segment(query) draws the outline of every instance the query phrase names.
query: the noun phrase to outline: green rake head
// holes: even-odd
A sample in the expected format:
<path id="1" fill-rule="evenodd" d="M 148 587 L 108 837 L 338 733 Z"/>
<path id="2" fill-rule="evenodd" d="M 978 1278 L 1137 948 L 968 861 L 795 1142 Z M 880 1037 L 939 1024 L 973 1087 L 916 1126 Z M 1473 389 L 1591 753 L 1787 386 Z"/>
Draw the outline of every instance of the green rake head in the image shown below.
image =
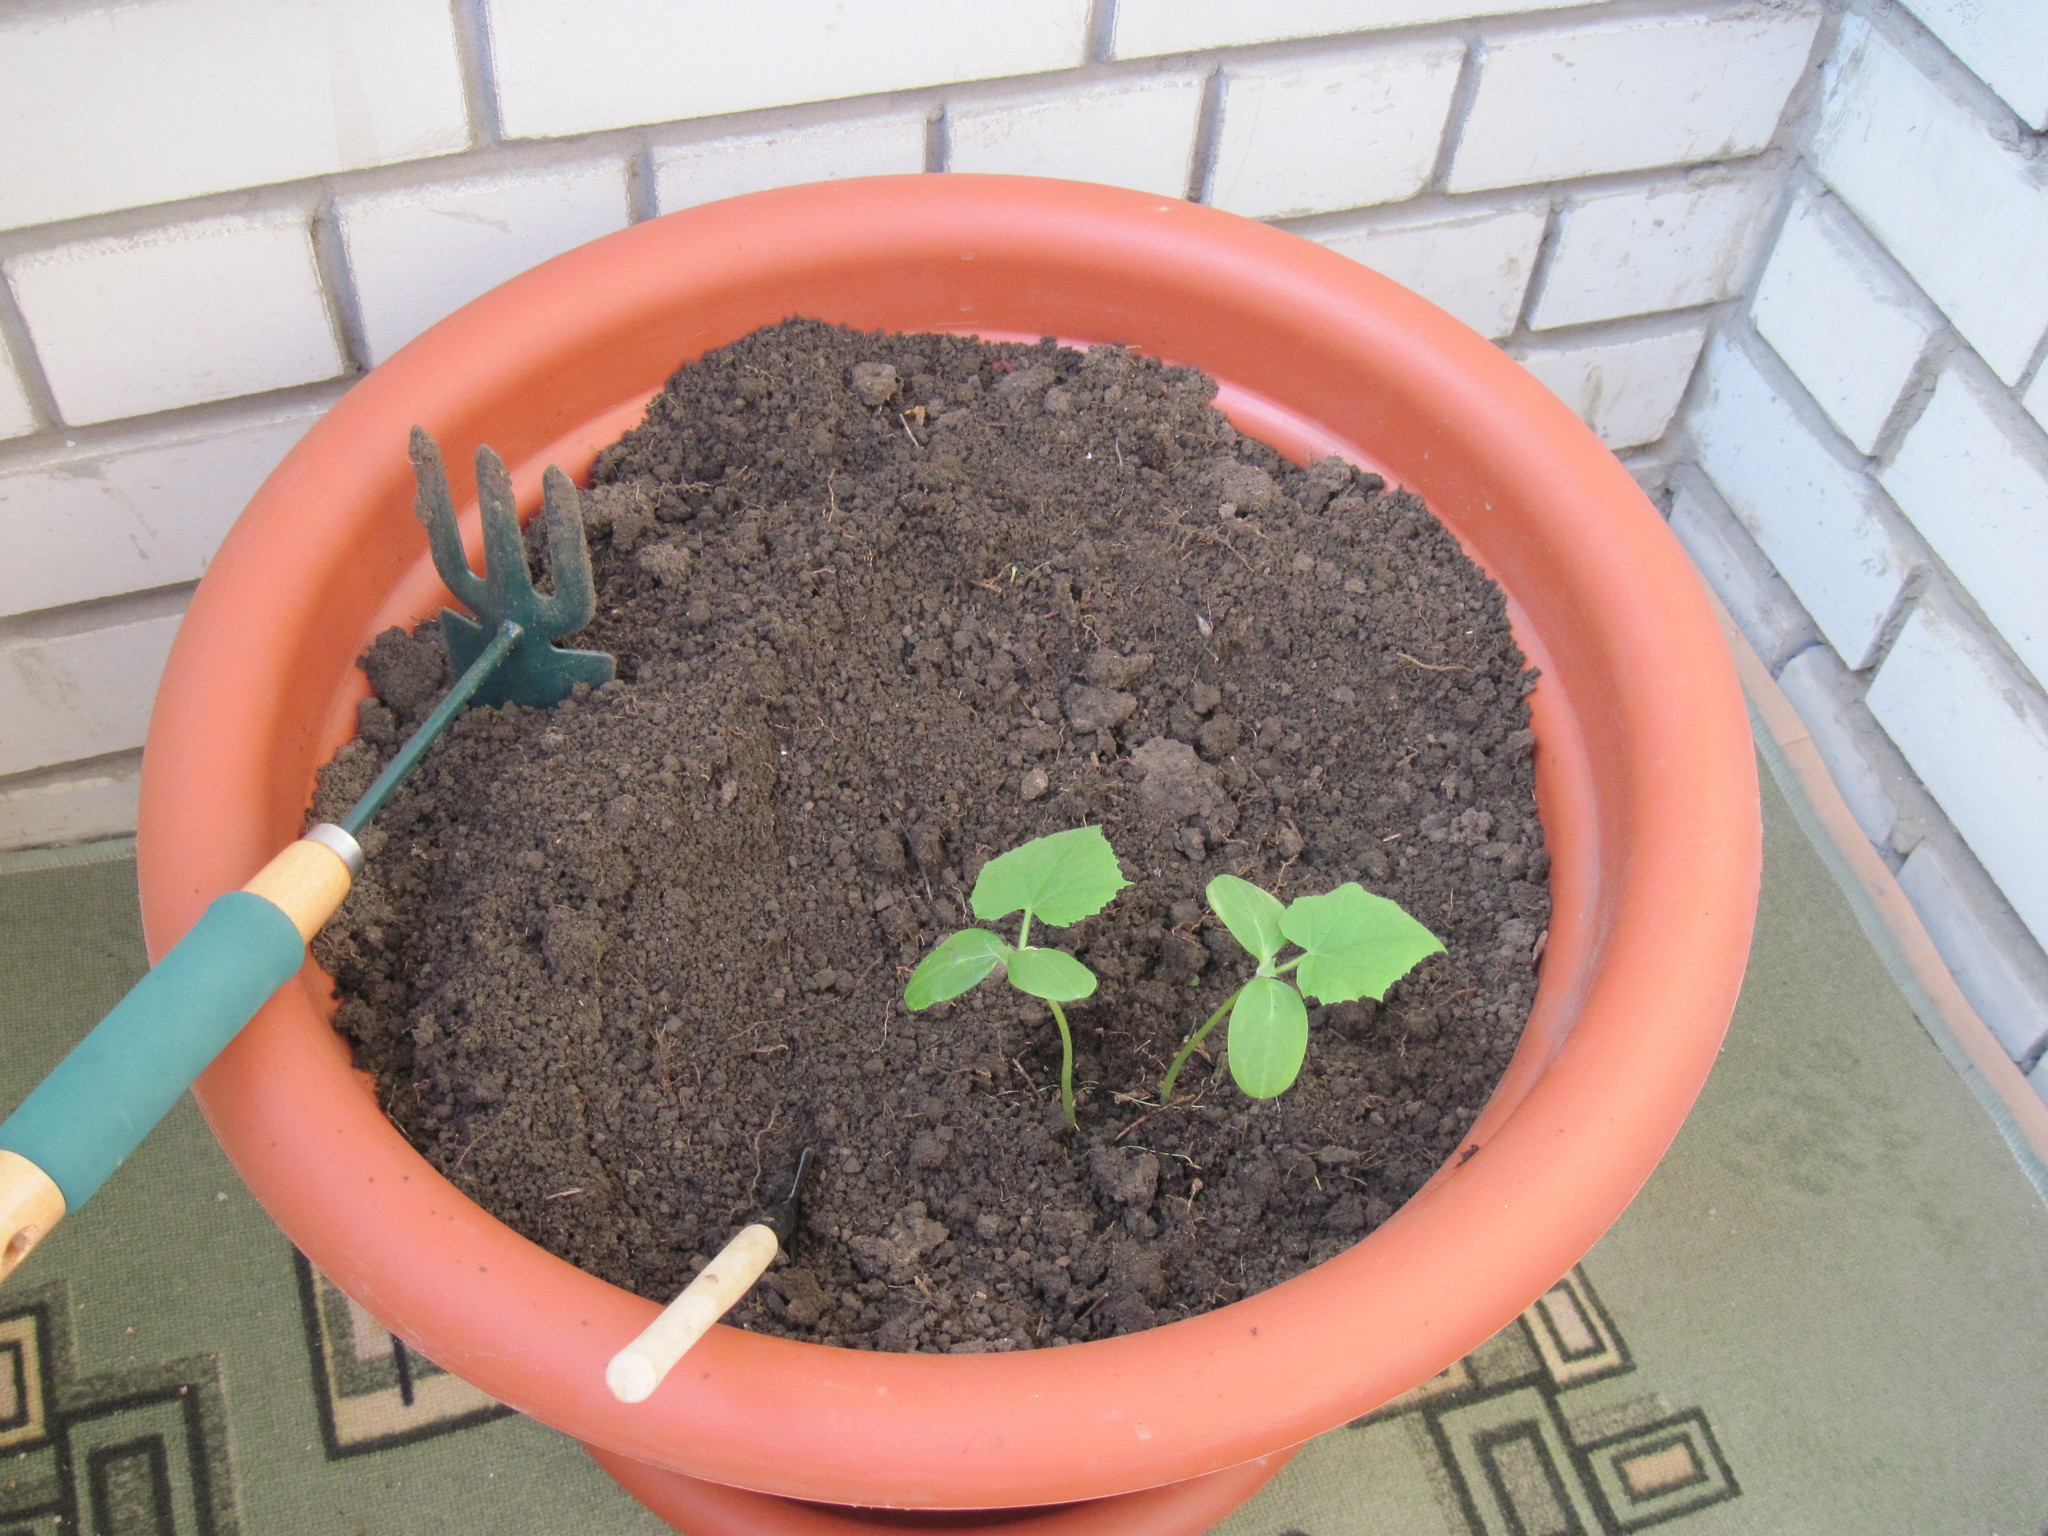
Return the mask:
<path id="1" fill-rule="evenodd" d="M 527 563 L 508 470 L 488 446 L 477 449 L 476 470 L 487 570 L 481 578 L 470 569 L 456 520 L 443 463 L 435 441 L 417 425 L 411 435 L 410 452 L 418 488 L 414 511 L 428 533 L 435 568 L 453 596 L 476 615 L 474 619 L 444 609 L 440 629 L 456 673 L 465 672 L 508 621 L 519 626 L 518 640 L 473 694 L 474 704 L 546 707 L 566 697 L 578 682 L 597 686 L 614 679 L 614 658 L 603 652 L 560 649 L 551 642 L 585 627 L 595 611 L 595 598 L 577 491 L 568 476 L 552 465 L 545 471 L 543 507 L 554 591 L 546 596 L 536 590 Z"/>

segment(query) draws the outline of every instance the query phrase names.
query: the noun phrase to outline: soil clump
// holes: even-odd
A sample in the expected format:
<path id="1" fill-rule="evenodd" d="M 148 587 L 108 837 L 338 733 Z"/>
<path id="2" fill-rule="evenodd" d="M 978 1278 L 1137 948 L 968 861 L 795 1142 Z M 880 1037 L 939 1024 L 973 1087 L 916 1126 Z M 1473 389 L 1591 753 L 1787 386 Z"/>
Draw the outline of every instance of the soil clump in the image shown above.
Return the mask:
<path id="1" fill-rule="evenodd" d="M 367 871 L 315 952 L 339 983 L 339 1019 L 401 1131 L 467 1194 L 526 1236 L 602 1277 L 661 1301 L 783 1189 L 804 1146 L 816 1163 L 792 1249 L 730 1321 L 790 1337 L 877 1349 L 970 1352 L 1092 1339 L 1172 1320 L 1280 1282 L 1365 1236 L 1452 1154 L 1506 1065 L 1531 1002 L 1548 904 L 1522 664 L 1496 590 L 1416 498 L 1331 459 L 1302 470 L 1227 424 L 1208 378 L 1127 352 L 858 332 L 795 320 L 751 335 L 679 372 L 640 426 L 599 457 L 584 498 L 600 611 L 574 645 L 613 652 L 621 680 L 548 709 L 468 711 L 366 834 Z M 1204 909 L 1203 885 L 1229 871 L 1291 898 L 1354 880 L 1399 902 L 1448 944 L 1377 1004 L 1316 1008 L 1302 1080 L 1279 1100 L 1248 1102 L 1211 1051 L 1192 1060 L 1170 1107 L 1149 1102 L 1176 1047 L 1250 972 L 1251 962 Z M 904 978 L 936 939 L 973 921 L 965 899 L 981 863 L 1031 836 L 1100 823 L 1133 882 L 1101 916 L 1050 935 L 1102 978 L 1096 997 L 1073 1006 L 1082 1134 L 1068 1132 L 1057 1104 L 1058 1039 L 1043 1008 L 994 981 L 923 1014 L 902 1007 Z M 447 671 L 431 626 L 376 642 L 359 735 L 322 774 L 321 805 L 345 806 L 439 696 Z"/>

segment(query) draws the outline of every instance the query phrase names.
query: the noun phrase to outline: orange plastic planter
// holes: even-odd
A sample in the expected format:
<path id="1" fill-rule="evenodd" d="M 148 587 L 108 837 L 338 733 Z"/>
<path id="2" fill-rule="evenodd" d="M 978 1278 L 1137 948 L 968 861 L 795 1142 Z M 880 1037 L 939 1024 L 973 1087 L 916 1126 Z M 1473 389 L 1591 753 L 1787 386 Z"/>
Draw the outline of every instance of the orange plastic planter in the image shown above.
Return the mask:
<path id="1" fill-rule="evenodd" d="M 1520 639 L 1544 677 L 1534 696 L 1540 805 L 1553 854 L 1554 914 L 1535 1013 L 1506 1080 L 1473 1132 L 1480 1145 L 1355 1248 L 1293 1281 L 1200 1318 L 1109 1341 L 1005 1356 L 945 1357 L 840 1351 L 717 1328 L 650 1402 L 626 1407 L 604 1390 L 604 1361 L 652 1316 L 653 1306 L 554 1259 L 487 1216 L 426 1165 L 385 1120 L 329 1026 L 326 979 L 312 968 L 276 998 L 201 1081 L 200 1103 L 243 1178 L 310 1259 L 409 1343 L 496 1397 L 589 1443 L 639 1496 L 700 1533 L 876 1529 L 803 1502 L 957 1511 L 1134 1497 L 996 1522 L 1038 1531 L 1200 1531 L 1302 1442 L 1419 1384 L 1502 1327 L 1586 1253 L 1652 1171 L 1706 1077 L 1735 1001 L 1755 910 L 1761 844 L 1750 734 L 1732 670 L 1694 573 L 1629 476 L 1562 405 L 1483 339 L 1398 286 L 1300 238 L 1184 202 L 1076 183 L 933 175 L 815 185 L 736 199 L 636 226 L 561 257 L 473 302 L 371 373 L 283 461 L 233 530 L 195 597 L 164 678 L 145 757 L 140 854 L 146 932 L 156 953 L 298 831 L 314 769 L 352 730 L 356 656 L 379 627 L 424 616 L 441 600 L 411 508 L 406 431 L 424 424 L 456 467 L 483 441 L 503 452 L 525 497 L 551 460 L 579 474 L 681 361 L 790 314 L 879 328 L 1118 341 L 1216 374 L 1237 423 L 1297 457 L 1340 451 L 1418 490 L 1508 592 Z"/>

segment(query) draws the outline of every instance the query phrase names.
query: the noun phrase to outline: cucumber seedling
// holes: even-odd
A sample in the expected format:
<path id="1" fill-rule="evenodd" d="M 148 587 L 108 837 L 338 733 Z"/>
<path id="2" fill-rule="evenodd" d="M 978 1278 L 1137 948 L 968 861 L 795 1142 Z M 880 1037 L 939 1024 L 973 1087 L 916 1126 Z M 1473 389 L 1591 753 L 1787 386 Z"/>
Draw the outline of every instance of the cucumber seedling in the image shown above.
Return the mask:
<path id="1" fill-rule="evenodd" d="M 1271 1098 L 1285 1091 L 1297 1079 L 1307 1051 L 1308 1022 L 1304 996 L 1325 1004 L 1383 998 L 1387 989 L 1427 956 L 1445 950 L 1438 938 L 1394 903 L 1349 882 L 1325 894 L 1300 897 L 1284 905 L 1267 891 L 1233 875 L 1220 875 L 1205 889 L 1210 909 L 1257 962 L 1255 974 L 1227 998 L 1178 1051 L 1161 1082 L 1159 1101 L 1169 1103 L 1179 1073 L 1200 1042 L 1229 1013 L 1228 1066 L 1237 1086 L 1250 1098 Z M 1305 952 L 1284 963 L 1277 958 L 1290 942 Z"/>
<path id="2" fill-rule="evenodd" d="M 1088 826 L 1033 839 L 988 861 L 981 869 L 969 898 L 974 916 L 988 923 L 1022 912 L 1016 945 L 1008 944 L 987 928 L 968 928 L 944 938 L 915 968 L 906 986 L 905 1004 L 915 1012 L 965 993 L 1001 967 L 1011 987 L 1047 1002 L 1058 1027 L 1062 1048 L 1060 1095 L 1067 1122 L 1078 1131 L 1072 1084 L 1073 1040 L 1062 1004 L 1091 996 L 1098 986 L 1096 975 L 1070 953 L 1029 943 L 1033 921 L 1062 928 L 1099 913 L 1127 883 L 1100 827 Z"/>

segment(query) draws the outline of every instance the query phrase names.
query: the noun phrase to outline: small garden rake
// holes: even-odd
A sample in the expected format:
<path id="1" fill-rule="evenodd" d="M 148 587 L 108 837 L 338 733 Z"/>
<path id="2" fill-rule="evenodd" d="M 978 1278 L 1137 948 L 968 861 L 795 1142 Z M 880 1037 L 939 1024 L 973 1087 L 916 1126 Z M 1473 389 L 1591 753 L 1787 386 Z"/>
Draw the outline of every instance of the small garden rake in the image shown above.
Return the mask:
<path id="1" fill-rule="evenodd" d="M 476 618 L 444 610 L 440 627 L 459 678 L 339 824 L 317 824 L 272 860 L 242 890 L 225 893 L 0 1126 L 0 1281 L 4 1279 L 62 1216 L 83 1204 L 257 1011 L 302 966 L 306 944 L 343 901 L 364 859 L 357 835 L 455 716 L 468 704 L 544 707 L 563 700 L 578 684 L 601 685 L 615 674 L 611 655 L 558 648 L 552 642 L 583 627 L 594 613 L 595 598 L 576 489 L 565 473 L 550 465 L 544 476 L 543 508 L 553 581 L 551 594 L 537 592 L 529 573 L 508 470 L 492 449 L 481 447 L 475 456 L 487 571 L 479 577 L 468 564 L 438 448 L 417 426 L 409 448 L 417 482 L 416 513 L 426 528 L 435 567 L 449 590 Z"/>

